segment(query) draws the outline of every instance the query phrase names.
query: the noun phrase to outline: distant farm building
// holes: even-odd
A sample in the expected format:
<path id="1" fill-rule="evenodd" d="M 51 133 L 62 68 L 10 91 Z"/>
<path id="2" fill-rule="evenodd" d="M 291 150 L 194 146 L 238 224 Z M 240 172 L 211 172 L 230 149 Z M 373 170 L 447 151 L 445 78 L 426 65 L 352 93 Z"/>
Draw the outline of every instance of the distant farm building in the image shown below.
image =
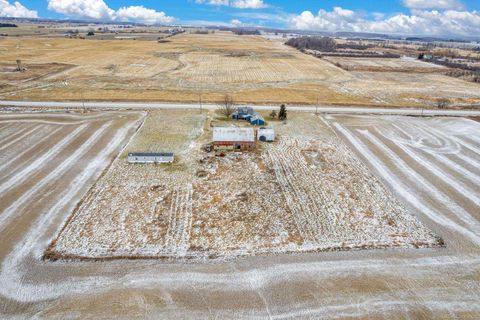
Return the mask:
<path id="1" fill-rule="evenodd" d="M 255 148 L 255 133 L 253 128 L 224 127 L 213 127 L 213 145 L 215 150 L 246 150 Z"/>
<path id="2" fill-rule="evenodd" d="M 273 142 L 275 139 L 275 133 L 274 129 L 268 128 L 259 128 L 257 134 L 258 140 L 264 142 Z"/>
<path id="3" fill-rule="evenodd" d="M 255 113 L 252 107 L 238 107 L 234 113 L 232 115 L 232 119 L 240 120 L 241 119 L 246 119 L 250 116 L 253 116 Z"/>
<path id="4" fill-rule="evenodd" d="M 265 125 L 265 121 L 263 117 L 261 115 L 254 111 L 252 107 L 238 107 L 236 111 L 231 115 L 232 119 L 249 121 L 251 125 Z"/>
<path id="5" fill-rule="evenodd" d="M 173 163 L 174 159 L 174 154 L 172 153 L 129 153 L 128 156 L 128 162 L 131 163 Z"/>

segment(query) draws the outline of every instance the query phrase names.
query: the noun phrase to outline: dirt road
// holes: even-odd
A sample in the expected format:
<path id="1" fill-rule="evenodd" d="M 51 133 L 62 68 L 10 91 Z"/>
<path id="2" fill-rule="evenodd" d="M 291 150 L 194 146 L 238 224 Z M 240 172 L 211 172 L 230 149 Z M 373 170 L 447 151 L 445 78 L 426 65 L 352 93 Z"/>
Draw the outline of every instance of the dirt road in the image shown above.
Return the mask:
<path id="1" fill-rule="evenodd" d="M 83 102 L 79 101 L 75 102 L 37 101 L 6 101 L 0 100 L 0 106 L 13 107 L 54 108 L 66 109 L 70 108 L 107 109 L 132 109 L 136 110 L 159 109 L 200 109 L 200 108 L 213 110 L 220 107 L 214 104 L 202 104 L 201 108 L 199 104 L 177 103 L 162 103 L 140 102 Z M 480 116 L 480 110 L 447 110 L 429 109 L 407 108 L 391 108 L 369 107 L 342 107 L 328 106 L 324 105 L 319 107 L 302 105 L 291 106 L 291 109 L 302 112 L 313 112 L 337 114 L 368 114 L 391 115 L 440 116 L 457 116 L 461 117 L 468 116 Z M 260 110 L 268 110 L 277 109 L 279 106 L 269 105 L 255 105 L 255 109 Z"/>

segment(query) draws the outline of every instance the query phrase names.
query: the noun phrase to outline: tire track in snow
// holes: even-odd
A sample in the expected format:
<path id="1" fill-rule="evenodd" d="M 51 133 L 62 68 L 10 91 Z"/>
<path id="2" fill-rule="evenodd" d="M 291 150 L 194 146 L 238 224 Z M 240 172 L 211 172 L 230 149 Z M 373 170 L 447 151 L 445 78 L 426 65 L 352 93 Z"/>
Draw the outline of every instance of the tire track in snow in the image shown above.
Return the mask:
<path id="1" fill-rule="evenodd" d="M 283 162 L 289 162 L 283 159 L 284 156 L 272 148 L 269 148 L 268 153 L 269 157 L 273 165 L 276 176 L 278 180 L 287 204 L 292 211 L 293 216 L 296 223 L 297 229 L 304 240 L 306 242 L 312 243 L 317 241 L 316 235 L 311 228 L 308 228 L 309 224 L 306 222 L 312 221 L 314 225 L 317 221 L 310 217 L 310 210 L 305 203 L 309 203 L 304 200 L 308 194 L 293 182 L 291 177 L 290 177 L 288 164 Z"/>
<path id="2" fill-rule="evenodd" d="M 420 212 L 424 214 L 433 221 L 468 238 L 475 244 L 480 245 L 480 236 L 468 229 L 458 224 L 449 218 L 432 210 L 424 204 L 424 200 L 415 193 L 405 184 L 376 156 L 373 153 L 363 142 L 358 139 L 348 130 L 338 123 L 333 123 L 334 126 L 350 143 L 377 172 L 390 187 L 401 197 Z"/>
<path id="3" fill-rule="evenodd" d="M 452 142 L 454 143 L 458 146 L 458 150 L 457 151 L 453 153 L 458 158 L 464 162 L 474 167 L 474 168 L 478 168 L 480 166 L 480 162 L 473 158 L 472 158 L 465 154 L 461 152 L 462 146 L 461 144 L 457 142 Z M 427 129 L 417 126 L 416 129 L 422 132 L 431 137 L 435 137 L 436 136 L 427 130 Z M 442 134 L 444 133 L 438 131 L 437 131 L 436 135 L 443 135 L 444 139 L 450 139 L 446 136 Z M 432 150 L 428 150 L 426 151 L 432 152 Z M 447 140 L 449 141 L 453 141 L 453 139 L 451 140 Z"/>
<path id="4" fill-rule="evenodd" d="M 85 153 L 93 147 L 99 138 L 112 124 L 110 121 L 98 129 L 78 148 L 65 160 L 46 176 L 32 187 L 32 188 L 25 192 L 0 214 L 0 231 L 4 229 L 12 216 L 21 209 L 21 207 L 50 183 L 55 181 L 61 177 L 77 160 Z"/>
<path id="5" fill-rule="evenodd" d="M 430 125 L 426 129 L 424 124 L 418 124 L 415 122 L 412 124 L 416 131 L 421 132 L 430 139 L 437 141 L 438 144 L 441 145 L 442 141 L 446 144 L 440 149 L 433 150 L 430 148 L 426 148 L 420 143 L 414 143 L 416 147 L 420 148 L 424 151 L 429 152 L 433 154 L 439 154 L 438 150 L 442 150 L 453 155 L 462 161 L 476 168 L 480 166 L 480 162 L 475 159 L 469 157 L 461 152 L 462 147 L 460 143 L 456 142 L 450 137 L 437 130 L 435 134 L 430 131 L 434 130 Z M 395 128 L 407 136 L 411 141 L 417 142 L 415 138 L 403 129 L 397 124 L 392 124 Z M 438 139 L 440 135 L 442 139 Z M 449 158 L 444 157 L 445 160 Z M 409 143 L 407 140 L 405 143 Z M 406 125 L 409 126 L 408 122 Z M 451 148 L 455 147 L 455 149 Z"/>
<path id="6" fill-rule="evenodd" d="M 0 120 L 0 123 L 14 123 L 12 124 L 24 123 L 28 124 L 33 123 L 37 124 L 56 125 L 67 125 L 65 126 L 84 124 L 90 124 L 94 122 L 91 120 L 87 120 L 69 121 L 54 121 L 39 119 L 26 120 L 24 119 L 20 119 L 18 120 Z M 101 121 L 100 118 L 99 121 Z M 109 119 L 104 119 L 107 120 Z"/>
<path id="7" fill-rule="evenodd" d="M 20 159 L 26 154 L 34 149 L 39 145 L 48 140 L 55 134 L 63 128 L 58 128 L 53 131 L 49 133 L 44 137 L 40 140 L 26 149 L 22 152 L 18 154 L 14 157 L 13 158 L 9 158 L 9 162 L 5 162 L 0 165 L 0 171 L 4 170 L 7 167 L 13 163 Z"/>
<path id="8" fill-rule="evenodd" d="M 109 161 L 109 157 L 126 137 L 131 126 L 128 127 L 120 129 L 111 140 L 104 149 L 99 151 L 96 156 L 72 181 L 67 188 L 58 194 L 57 199 L 59 200 L 48 211 L 39 215 L 35 220 L 23 239 L 16 244 L 14 249 L 9 253 L 3 261 L 0 272 L 0 278 L 2 285 L 0 288 L 0 293 L 6 297 L 22 302 L 34 301 L 57 298 L 66 294 L 84 293 L 92 288 L 105 286 L 106 281 L 111 278 L 98 276 L 88 277 L 80 280 L 72 278 L 61 281 L 55 283 L 53 289 L 51 283 L 41 283 L 31 284 L 22 280 L 24 277 L 22 265 L 23 260 L 28 258 L 32 252 L 37 259 L 41 259 L 42 254 L 45 247 L 45 243 L 39 241 L 45 230 L 49 226 L 55 221 L 54 217 L 63 216 L 65 220 L 73 209 L 79 196 L 79 192 L 90 179 L 95 176 L 99 176 L 103 168 L 107 166 Z M 69 210 L 64 210 L 67 206 Z"/>
<path id="9" fill-rule="evenodd" d="M 13 138 L 14 139 L 16 139 L 17 136 L 22 134 L 31 128 L 29 127 L 28 126 L 23 128 L 18 131 L 13 132 L 9 134 L 1 140 L 0 141 L 0 146 L 2 146 L 6 144 L 7 142 Z"/>
<path id="10" fill-rule="evenodd" d="M 77 128 L 63 139 L 57 144 L 47 152 L 28 165 L 26 168 L 17 173 L 12 176 L 6 181 L 0 184 L 0 198 L 2 194 L 9 190 L 13 187 L 23 182 L 30 177 L 32 173 L 37 171 L 41 169 L 45 163 L 49 161 L 57 155 L 76 138 L 79 134 L 85 130 L 88 125 L 84 124 Z"/>
<path id="11" fill-rule="evenodd" d="M 193 208 L 192 207 L 192 195 L 193 189 L 191 183 L 183 190 L 180 188 L 175 188 L 172 194 L 172 202 L 170 208 L 168 220 L 169 222 L 167 232 L 165 239 L 165 246 L 166 254 L 169 255 L 179 257 L 185 256 L 188 250 L 190 233 L 191 232 Z"/>
<path id="12" fill-rule="evenodd" d="M 406 147 L 401 143 L 396 143 L 396 145 L 411 158 L 413 159 L 420 165 L 432 174 L 436 176 L 446 184 L 450 186 L 454 189 L 460 191 L 460 195 L 467 198 L 471 201 L 477 206 L 480 206 L 480 199 L 477 195 L 475 191 L 466 186 L 447 173 L 446 173 L 433 162 L 428 160 L 423 157 L 418 155 L 407 147 Z M 377 134 L 388 140 L 393 141 L 384 134 L 379 129 L 375 129 Z"/>
<path id="13" fill-rule="evenodd" d="M 173 188 L 175 189 L 172 192 L 172 200 L 170 204 L 170 207 L 168 219 L 168 225 L 166 234 L 165 239 L 165 247 L 167 251 L 168 254 L 172 254 L 174 251 L 174 235 L 172 234 L 175 230 L 176 224 L 176 215 L 178 204 L 178 200 L 179 194 L 177 188 Z"/>
<path id="14" fill-rule="evenodd" d="M 193 189 L 191 184 L 188 184 L 184 193 L 182 208 L 182 214 L 180 217 L 180 227 L 178 231 L 180 233 L 177 237 L 177 254 L 180 256 L 185 256 L 188 250 L 193 216 L 192 199 L 192 195 Z"/>
<path id="15" fill-rule="evenodd" d="M 455 319 L 454 313 L 459 312 L 479 312 L 480 310 L 478 299 L 470 299 L 466 301 L 462 299 L 452 300 L 456 298 L 453 295 L 448 297 L 444 300 L 433 297 L 429 299 L 422 298 L 419 302 L 419 297 L 415 296 L 410 299 L 405 298 L 400 300 L 390 297 L 377 295 L 372 298 L 345 304 L 333 304 L 320 307 L 314 307 L 307 309 L 291 310 L 273 315 L 273 319 L 298 319 L 305 318 L 309 319 L 318 318 L 338 319 L 363 318 L 369 319 L 370 317 L 377 318 L 390 319 L 393 311 L 397 311 L 402 315 L 400 318 L 410 319 L 409 314 L 416 311 L 417 307 L 426 308 L 431 311 L 442 311 L 448 314 Z M 441 294 L 441 289 L 436 289 L 437 296 Z M 341 297 L 344 301 L 349 299 L 346 297 Z"/>
<path id="16" fill-rule="evenodd" d="M 455 154 L 458 158 L 470 165 L 476 168 L 480 167 L 480 162 L 473 158 L 468 156 L 468 155 L 461 153 L 460 151 L 462 147 L 472 151 L 468 146 L 475 148 L 475 147 L 467 143 L 469 145 L 467 146 L 466 146 L 461 142 L 464 141 L 456 137 L 449 137 L 447 136 L 442 132 L 437 129 L 430 127 L 429 126 L 430 132 L 429 130 L 425 129 L 427 128 L 422 128 L 416 127 L 416 129 L 420 130 L 426 134 L 432 137 L 436 136 L 434 135 L 442 136 L 444 140 L 451 141 L 460 147 L 459 148 L 459 149 Z M 434 134 L 430 131 L 434 131 L 436 133 Z"/>
<path id="17" fill-rule="evenodd" d="M 20 136 L 14 139 L 7 143 L 2 145 L 0 143 L 0 151 L 1 151 L 18 142 L 28 136 L 42 128 L 42 126 L 37 126 L 28 131 L 24 133 Z"/>
<path id="18" fill-rule="evenodd" d="M 441 162 L 461 175 L 466 179 L 467 179 L 475 184 L 480 184 L 480 176 L 460 165 L 456 162 L 450 159 L 446 156 L 438 153 L 431 150 L 427 150 L 423 148 L 420 148 L 421 150 L 430 154 L 437 160 Z M 405 131 L 401 128 L 396 125 L 393 125 L 396 129 L 411 139 L 413 139 L 411 135 L 410 135 Z M 468 163 L 470 161 L 466 160 L 463 154 L 455 153 L 454 156 Z M 405 141 L 402 140 L 397 142 L 401 143 Z M 390 137 L 391 141 L 393 139 Z"/>
<path id="19" fill-rule="evenodd" d="M 466 224 L 474 227 L 474 232 L 480 235 L 480 223 L 474 218 L 451 198 L 433 185 L 420 174 L 413 169 L 387 146 L 367 130 L 357 129 L 357 131 L 378 148 L 384 152 L 393 163 L 414 183 L 419 183 L 427 190 L 430 195 L 447 208 Z"/>
<path id="20" fill-rule="evenodd" d="M 7 125 L 1 125 L 0 128 L 0 133 L 1 135 L 4 131 L 8 131 L 5 129 L 7 129 L 14 125 L 14 123 L 7 123 Z M 1 122 L 0 120 L 0 124 L 2 124 Z"/>
<path id="21" fill-rule="evenodd" d="M 399 138 L 398 136 L 393 137 L 391 136 L 387 137 L 391 140 L 394 140 L 414 147 L 430 153 L 441 154 L 454 154 L 458 156 L 460 155 L 461 147 L 459 144 L 453 141 L 449 138 L 443 137 L 441 140 L 439 136 L 429 131 L 429 128 L 425 127 L 424 123 L 422 127 L 419 123 L 415 122 L 411 123 L 406 122 L 402 123 L 403 128 L 397 124 L 392 124 L 393 128 L 400 132 L 407 137 L 407 140 Z M 414 136 L 406 131 L 408 129 L 414 129 L 414 132 L 419 133 L 417 132 L 423 133 L 424 136 L 418 137 L 419 136 Z M 428 139 L 433 140 L 438 146 L 432 147 L 422 142 Z"/>
<path id="22" fill-rule="evenodd" d="M 462 146 L 477 154 L 478 155 L 480 155 L 480 148 L 477 147 L 463 140 L 453 136 L 449 138 L 451 139 Z M 430 128 L 430 130 L 443 137 L 446 139 L 449 137 L 446 137 L 444 133 L 439 130 L 435 128 Z"/>

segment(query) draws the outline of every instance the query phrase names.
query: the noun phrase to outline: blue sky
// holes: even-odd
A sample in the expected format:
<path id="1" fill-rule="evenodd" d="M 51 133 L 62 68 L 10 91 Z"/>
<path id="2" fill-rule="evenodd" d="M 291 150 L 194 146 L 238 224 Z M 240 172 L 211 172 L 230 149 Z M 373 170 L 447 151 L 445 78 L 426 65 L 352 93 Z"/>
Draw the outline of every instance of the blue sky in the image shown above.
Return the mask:
<path id="1" fill-rule="evenodd" d="M 184 24 L 189 23 L 202 24 L 206 23 L 244 26 L 258 26 L 325 31 L 356 31 L 413 34 L 424 35 L 452 35 L 475 36 L 480 34 L 480 0 L 395 0 L 373 1 L 345 0 L 341 1 L 321 0 L 304 0 L 300 1 L 284 0 L 17 0 L 0 0 L 0 16 L 24 16 L 62 19 L 66 18 L 108 21 L 127 21 L 151 24 Z"/>

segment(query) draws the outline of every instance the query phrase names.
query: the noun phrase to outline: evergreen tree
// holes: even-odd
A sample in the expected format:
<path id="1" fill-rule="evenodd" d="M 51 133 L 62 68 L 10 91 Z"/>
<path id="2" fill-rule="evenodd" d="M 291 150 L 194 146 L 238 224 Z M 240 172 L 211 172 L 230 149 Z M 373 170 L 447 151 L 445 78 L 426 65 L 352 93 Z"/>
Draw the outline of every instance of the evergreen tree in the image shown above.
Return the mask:
<path id="1" fill-rule="evenodd" d="M 280 107 L 280 110 L 278 116 L 279 120 L 283 120 L 282 121 L 287 119 L 287 112 L 286 107 L 283 103 Z"/>

